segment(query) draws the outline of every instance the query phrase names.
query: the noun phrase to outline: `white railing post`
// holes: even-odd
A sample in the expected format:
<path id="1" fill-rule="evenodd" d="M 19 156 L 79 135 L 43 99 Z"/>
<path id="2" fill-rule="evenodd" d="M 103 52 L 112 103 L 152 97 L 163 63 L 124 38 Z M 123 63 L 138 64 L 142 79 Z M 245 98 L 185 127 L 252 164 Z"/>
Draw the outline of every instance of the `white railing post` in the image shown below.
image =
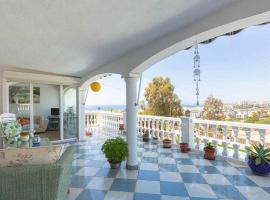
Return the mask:
<path id="1" fill-rule="evenodd" d="M 238 139 L 239 127 L 232 126 L 234 127 L 232 127 L 233 133 L 233 143 L 234 141 L 233 146 L 234 153 L 233 154 L 233 158 L 238 159 L 239 159 L 239 150 L 240 146 L 238 142 Z"/>
<path id="2" fill-rule="evenodd" d="M 260 137 L 260 142 L 261 144 L 265 144 L 265 138 L 266 130 L 264 129 L 260 129 L 258 130 Z"/>
<path id="3" fill-rule="evenodd" d="M 222 140 L 223 149 L 222 154 L 223 156 L 227 156 L 228 154 L 228 149 L 227 134 L 227 126 L 222 126 L 223 142 Z"/>
<path id="4" fill-rule="evenodd" d="M 189 148 L 194 148 L 194 133 L 193 126 L 194 128 L 192 120 L 188 117 L 182 117 L 180 118 L 181 122 L 181 126 L 182 138 L 181 142 L 187 143 L 189 144 Z M 197 145 L 196 146 L 197 148 Z"/>
<path id="5" fill-rule="evenodd" d="M 246 136 L 246 142 L 245 146 L 246 154 L 245 160 L 247 161 L 249 156 L 250 140 L 251 136 L 251 129 L 250 128 L 246 128 L 244 129 Z"/>

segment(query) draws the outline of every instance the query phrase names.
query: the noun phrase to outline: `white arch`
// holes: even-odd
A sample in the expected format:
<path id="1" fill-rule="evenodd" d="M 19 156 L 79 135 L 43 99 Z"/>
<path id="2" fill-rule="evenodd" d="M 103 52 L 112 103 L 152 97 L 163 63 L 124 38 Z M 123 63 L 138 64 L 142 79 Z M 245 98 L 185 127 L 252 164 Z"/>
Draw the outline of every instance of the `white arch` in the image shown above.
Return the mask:
<path id="1" fill-rule="evenodd" d="M 229 7 L 223 9 L 186 27 L 172 33 L 164 36 L 142 47 L 131 52 L 128 52 L 124 55 L 110 63 L 98 68 L 82 78 L 82 84 L 90 78 L 94 77 L 98 74 L 109 73 L 115 73 L 123 75 L 123 76 L 138 75 L 154 64 L 175 53 L 193 45 L 195 41 L 195 35 L 198 42 L 200 42 L 237 30 L 270 21 L 270 1 L 266 0 L 261 0 L 260 3 L 253 0 L 247 0 L 243 1 L 237 1 Z"/>

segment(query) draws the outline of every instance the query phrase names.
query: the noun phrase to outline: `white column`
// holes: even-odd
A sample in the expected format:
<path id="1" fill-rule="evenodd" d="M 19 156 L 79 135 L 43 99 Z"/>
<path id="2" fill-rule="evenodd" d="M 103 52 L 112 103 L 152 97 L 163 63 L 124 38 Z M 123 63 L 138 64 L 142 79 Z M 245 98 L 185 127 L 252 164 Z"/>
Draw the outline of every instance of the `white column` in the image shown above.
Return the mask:
<path id="1" fill-rule="evenodd" d="M 127 135 L 128 151 L 129 149 L 127 164 L 127 169 L 134 170 L 138 169 L 137 148 L 137 112 L 136 107 L 137 89 L 137 85 L 138 77 L 125 77 L 126 85 L 126 95 L 127 115 Z"/>
<path id="2" fill-rule="evenodd" d="M 84 103 L 85 99 L 85 94 L 84 89 L 80 88 L 79 87 L 78 96 L 78 111 L 79 111 L 78 115 L 79 121 L 78 119 L 79 131 L 78 129 L 79 133 L 78 134 L 79 140 L 84 140 L 85 138 L 85 101 Z"/>
<path id="3" fill-rule="evenodd" d="M 64 138 L 64 122 L 63 124 L 64 120 L 64 96 L 63 89 L 63 85 L 60 85 L 59 91 L 60 95 L 60 101 L 59 99 L 60 103 L 60 139 L 63 140 Z"/>
<path id="4" fill-rule="evenodd" d="M 2 109 L 3 107 L 2 112 L 5 113 L 9 113 L 9 85 L 6 79 L 4 77 L 2 80 Z"/>

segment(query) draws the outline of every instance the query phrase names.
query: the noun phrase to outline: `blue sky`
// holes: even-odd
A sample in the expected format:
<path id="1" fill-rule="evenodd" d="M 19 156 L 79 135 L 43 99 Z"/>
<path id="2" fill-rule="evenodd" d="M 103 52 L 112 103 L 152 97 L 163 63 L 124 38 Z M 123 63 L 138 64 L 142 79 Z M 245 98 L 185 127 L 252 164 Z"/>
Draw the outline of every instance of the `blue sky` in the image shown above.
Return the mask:
<path id="1" fill-rule="evenodd" d="M 244 100 L 261 101 L 270 100 L 270 25 L 258 26 L 247 28 L 235 36 L 222 36 L 210 44 L 204 45 L 199 45 L 199 49 L 201 60 L 200 103 L 203 103 L 206 97 L 212 94 L 216 97 L 220 98 L 225 103 L 229 103 L 238 102 Z M 142 100 L 144 89 L 154 76 L 159 76 L 169 77 L 175 86 L 175 91 L 182 101 L 182 104 L 188 104 L 192 105 L 196 103 L 195 88 L 195 84 L 193 81 L 193 60 L 194 48 L 181 51 L 167 58 L 152 66 L 143 73 L 142 90 L 140 94 Z M 125 104 L 125 82 L 118 74 L 113 76 L 101 79 L 102 89 L 99 93 L 94 93 L 89 90 L 89 94 L 87 99 L 86 104 L 91 105 L 118 105 Z"/>

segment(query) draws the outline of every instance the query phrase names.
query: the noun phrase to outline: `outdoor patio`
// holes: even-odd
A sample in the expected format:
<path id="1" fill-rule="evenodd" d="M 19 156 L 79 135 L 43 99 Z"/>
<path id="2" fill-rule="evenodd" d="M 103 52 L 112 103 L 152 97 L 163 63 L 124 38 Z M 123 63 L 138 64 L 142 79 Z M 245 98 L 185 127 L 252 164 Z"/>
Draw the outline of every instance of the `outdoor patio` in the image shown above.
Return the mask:
<path id="1" fill-rule="evenodd" d="M 138 142 L 139 170 L 131 171 L 125 169 L 125 163 L 122 163 L 121 169 L 117 170 L 111 170 L 106 160 L 101 151 L 101 147 L 106 138 L 116 136 L 114 135 L 105 135 L 103 131 L 102 134 L 96 134 L 85 141 L 74 144 L 76 151 L 73 164 L 73 175 L 70 193 L 67 200 L 100 200 L 107 199 L 128 200 L 132 199 L 139 200 L 156 200 L 160 199 L 165 200 L 200 199 L 251 199 L 270 200 L 270 176 L 266 177 L 254 176 L 246 165 L 233 163 L 222 159 L 218 159 L 214 161 L 209 161 L 204 159 L 201 153 L 192 151 L 187 154 L 180 153 L 179 147 L 176 145 L 169 149 L 164 149 L 161 144 L 157 145 L 146 143 L 145 144 L 139 136 Z"/>

